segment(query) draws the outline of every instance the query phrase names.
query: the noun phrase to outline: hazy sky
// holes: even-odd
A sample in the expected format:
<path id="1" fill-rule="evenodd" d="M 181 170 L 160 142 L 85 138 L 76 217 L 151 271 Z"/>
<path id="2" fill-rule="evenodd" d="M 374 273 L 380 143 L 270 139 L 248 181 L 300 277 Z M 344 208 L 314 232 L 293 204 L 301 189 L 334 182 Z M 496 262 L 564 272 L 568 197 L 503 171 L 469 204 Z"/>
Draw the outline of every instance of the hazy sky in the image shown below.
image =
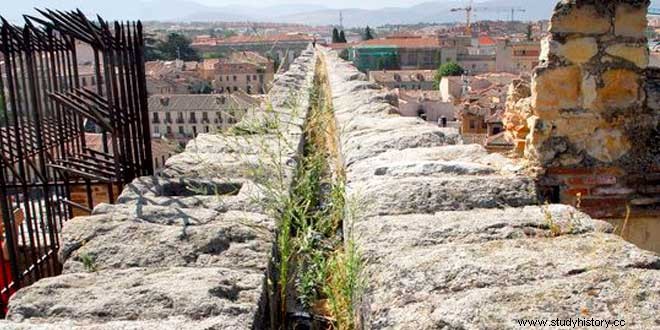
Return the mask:
<path id="1" fill-rule="evenodd" d="M 198 0 L 197 2 L 207 5 L 220 6 L 238 4 L 254 6 L 265 6 L 287 4 L 293 3 L 321 5 L 332 8 L 380 8 L 389 6 L 402 7 L 411 6 L 420 3 L 427 2 L 430 0 L 362 0 L 358 1 L 352 0 L 334 0 L 330 1 L 326 0 L 255 0 L 244 0 L 240 1 L 226 0 Z"/>

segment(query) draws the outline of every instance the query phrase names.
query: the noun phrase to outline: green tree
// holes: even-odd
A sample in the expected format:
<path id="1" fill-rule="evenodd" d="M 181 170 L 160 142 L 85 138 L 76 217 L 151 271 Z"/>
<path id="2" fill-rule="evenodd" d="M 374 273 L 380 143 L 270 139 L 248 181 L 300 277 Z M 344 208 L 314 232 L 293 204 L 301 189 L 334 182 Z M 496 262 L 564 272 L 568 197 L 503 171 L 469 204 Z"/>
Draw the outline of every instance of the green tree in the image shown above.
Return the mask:
<path id="1" fill-rule="evenodd" d="M 191 47 L 191 40 L 181 34 L 175 33 L 170 33 L 168 36 L 166 41 L 159 44 L 157 48 L 162 54 L 163 60 L 169 60 L 180 59 L 186 61 L 196 61 L 200 59 L 200 57 L 196 50 Z"/>
<path id="2" fill-rule="evenodd" d="M 235 36 L 239 35 L 238 34 L 235 30 L 229 29 L 223 31 L 223 37 L 225 38 L 229 38 Z"/>
<path id="3" fill-rule="evenodd" d="M 347 41 L 345 36 L 345 32 L 342 30 L 339 35 L 339 42 L 342 43 L 347 43 Z"/>
<path id="4" fill-rule="evenodd" d="M 209 82 L 205 81 L 198 81 L 189 86 L 189 92 L 192 94 L 210 94 L 213 92 L 213 88 Z"/>
<path id="5" fill-rule="evenodd" d="M 160 43 L 160 41 L 156 39 L 153 34 L 146 34 L 144 38 L 145 42 L 145 47 L 144 56 L 146 61 L 152 61 L 165 59 L 162 53 L 158 47 Z"/>
<path id="6" fill-rule="evenodd" d="M 364 40 L 370 40 L 374 39 L 374 37 L 372 33 L 372 31 L 368 25 L 365 30 L 364 36 Z"/>
<path id="7" fill-rule="evenodd" d="M 532 40 L 533 32 L 533 28 L 532 24 L 528 24 L 527 28 L 526 37 L 528 41 L 530 41 Z"/>
<path id="8" fill-rule="evenodd" d="M 332 43 L 338 43 L 340 42 L 338 29 L 337 28 L 333 28 L 332 33 Z"/>
<path id="9" fill-rule="evenodd" d="M 438 69 L 435 75 L 434 80 L 434 88 L 439 88 L 440 82 L 443 77 L 455 76 L 459 76 L 465 73 L 465 70 L 458 64 L 454 62 L 449 62 L 441 65 Z"/>

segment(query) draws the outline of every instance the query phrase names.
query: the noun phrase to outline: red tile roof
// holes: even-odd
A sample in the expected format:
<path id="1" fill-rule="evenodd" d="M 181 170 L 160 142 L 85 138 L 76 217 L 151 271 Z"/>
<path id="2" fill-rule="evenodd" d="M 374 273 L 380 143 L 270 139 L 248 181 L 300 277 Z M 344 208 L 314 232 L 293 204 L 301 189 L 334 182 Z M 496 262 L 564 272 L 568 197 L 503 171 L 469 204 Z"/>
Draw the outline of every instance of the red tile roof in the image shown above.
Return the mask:
<path id="1" fill-rule="evenodd" d="M 204 39 L 196 40 L 192 45 L 211 45 L 234 44 L 247 43 L 270 42 L 277 42 L 300 41 L 311 42 L 313 39 L 313 37 L 306 34 L 293 33 L 291 34 L 261 35 L 262 36 L 248 36 L 242 35 L 221 39 Z"/>
<path id="2" fill-rule="evenodd" d="M 496 44 L 496 41 L 492 38 L 488 36 L 480 36 L 478 41 L 480 46 L 491 46 Z"/>

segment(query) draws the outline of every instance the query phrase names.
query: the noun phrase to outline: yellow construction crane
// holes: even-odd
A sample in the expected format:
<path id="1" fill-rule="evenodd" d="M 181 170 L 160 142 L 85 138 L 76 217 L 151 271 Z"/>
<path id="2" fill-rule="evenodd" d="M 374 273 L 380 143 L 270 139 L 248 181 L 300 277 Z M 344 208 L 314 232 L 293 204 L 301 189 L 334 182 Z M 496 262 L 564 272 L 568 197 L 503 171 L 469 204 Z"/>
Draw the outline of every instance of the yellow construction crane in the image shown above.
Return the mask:
<path id="1" fill-rule="evenodd" d="M 470 0 L 468 5 L 466 7 L 458 8 L 452 8 L 451 11 L 452 12 L 466 11 L 466 32 L 467 36 L 472 34 L 471 21 L 472 17 L 472 13 L 474 9 L 472 0 Z"/>
<path id="2" fill-rule="evenodd" d="M 466 7 L 458 8 L 452 8 L 450 12 L 457 12 L 462 11 L 466 12 L 466 34 L 471 36 L 472 32 L 472 26 L 471 28 L 472 20 L 472 13 L 478 11 L 506 12 L 510 12 L 511 16 L 510 16 L 512 23 L 515 19 L 515 12 L 526 12 L 526 9 L 511 7 L 513 8 L 497 8 L 475 7 L 473 6 L 473 2 L 474 1 L 470 0 Z"/>

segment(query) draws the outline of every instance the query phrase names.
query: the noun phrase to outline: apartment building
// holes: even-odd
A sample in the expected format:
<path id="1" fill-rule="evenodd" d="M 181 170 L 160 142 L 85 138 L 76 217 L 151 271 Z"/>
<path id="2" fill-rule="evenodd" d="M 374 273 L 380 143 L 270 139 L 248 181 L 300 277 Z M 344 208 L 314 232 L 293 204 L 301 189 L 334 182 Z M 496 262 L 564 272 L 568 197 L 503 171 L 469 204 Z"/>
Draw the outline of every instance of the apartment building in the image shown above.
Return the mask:
<path id="1" fill-rule="evenodd" d="M 192 61 L 185 62 L 180 60 L 170 61 L 157 61 L 150 61 L 145 63 L 145 72 L 148 95 L 165 94 L 189 94 L 195 85 L 203 82 L 198 71 L 199 63 Z"/>
<path id="2" fill-rule="evenodd" d="M 362 71 L 380 70 L 384 68 L 390 69 L 394 68 L 406 70 L 422 70 L 426 69 L 430 70 L 437 69 L 439 65 L 451 61 L 456 61 L 456 48 L 444 47 L 436 37 L 427 37 L 415 35 L 396 35 L 378 39 L 374 39 L 361 42 L 350 47 L 349 52 L 349 58 Z"/>
<path id="3" fill-rule="evenodd" d="M 271 60 L 255 52 L 247 51 L 233 52 L 224 58 L 216 59 L 206 59 L 202 64 L 201 74 L 203 78 L 211 82 L 213 89 L 219 93 L 230 93 L 240 91 L 250 94 L 265 94 L 274 78 L 274 62 Z"/>
<path id="4" fill-rule="evenodd" d="M 388 70 L 383 70 L 379 71 L 370 71 L 368 75 L 371 82 L 375 82 L 389 89 L 420 90 L 433 90 L 435 70 L 396 70 L 392 71 Z"/>
<path id="5" fill-rule="evenodd" d="M 541 45 L 539 41 L 512 41 L 505 39 L 499 40 L 498 39 L 497 48 L 496 70 L 499 72 L 524 73 L 531 73 L 532 69 L 538 65 L 541 51 Z"/>
<path id="6" fill-rule="evenodd" d="M 229 54 L 236 51 L 243 52 L 241 51 L 255 52 L 264 56 L 268 56 L 272 59 L 281 64 L 285 70 L 288 69 L 288 63 L 293 62 L 310 43 L 314 40 L 313 36 L 303 33 L 281 33 L 283 34 L 260 35 L 246 35 L 234 36 L 227 38 L 213 38 L 209 37 L 197 38 L 193 40 L 192 47 L 202 53 Z"/>
<path id="7" fill-rule="evenodd" d="M 230 94 L 191 94 L 153 95 L 148 98 L 152 138 L 158 138 L 165 137 L 176 140 L 183 144 L 199 134 L 225 131 L 235 124 L 249 111 L 258 105 L 259 101 L 244 93 L 239 92 Z"/>

